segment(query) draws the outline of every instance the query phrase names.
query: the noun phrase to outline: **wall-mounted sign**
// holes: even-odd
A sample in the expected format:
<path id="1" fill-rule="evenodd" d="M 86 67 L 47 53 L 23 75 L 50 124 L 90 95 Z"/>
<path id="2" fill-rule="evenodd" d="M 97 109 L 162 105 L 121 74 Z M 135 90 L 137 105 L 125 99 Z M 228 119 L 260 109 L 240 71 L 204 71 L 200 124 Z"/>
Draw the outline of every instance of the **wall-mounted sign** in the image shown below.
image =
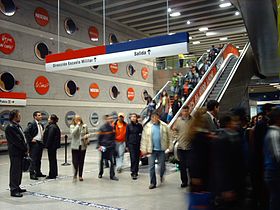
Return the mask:
<path id="1" fill-rule="evenodd" d="M 26 93 L 10 92 L 0 92 L 0 106 L 26 106 Z"/>
<path id="2" fill-rule="evenodd" d="M 99 96 L 100 90 L 98 84 L 94 83 L 92 83 L 89 88 L 89 93 L 92 98 L 97 98 Z"/>
<path id="3" fill-rule="evenodd" d="M 5 91 L 3 92 L 8 92 L 12 91 L 15 86 L 17 83 L 17 82 L 14 76 L 9 72 L 2 72 L 0 75 L 0 90 Z"/>
<path id="4" fill-rule="evenodd" d="M 41 7 L 37 7 L 35 11 L 34 12 L 34 16 L 35 20 L 37 23 L 38 24 L 41 26 L 46 26 L 49 22 L 49 15 L 47 10 Z"/>
<path id="5" fill-rule="evenodd" d="M 39 42 L 41 43 L 37 43 L 35 46 L 34 50 L 35 54 L 39 60 L 43 60 L 45 59 L 47 55 L 51 53 L 49 50 L 48 46 L 43 42 Z"/>
<path id="6" fill-rule="evenodd" d="M 167 35 L 126 42 L 118 43 L 111 45 L 100 46 L 91 48 L 76 50 L 69 52 L 65 52 L 57 54 L 49 55 L 46 58 L 46 71 L 55 71 L 62 70 L 73 69 L 98 65 L 122 62 L 155 58 L 156 57 L 161 57 L 175 55 L 188 52 L 188 48 L 189 36 L 187 32 L 183 32 L 172 35 Z"/>
<path id="7" fill-rule="evenodd" d="M 97 126 L 99 123 L 99 118 L 98 114 L 94 112 L 94 114 L 93 112 L 90 116 L 90 120 L 89 118 L 91 124 L 93 125 L 91 126 Z"/>
<path id="8" fill-rule="evenodd" d="M 111 63 L 113 64 L 109 64 L 110 71 L 114 74 L 118 72 L 118 64 L 116 63 Z"/>
<path id="9" fill-rule="evenodd" d="M 75 95 L 77 91 L 78 89 L 79 91 L 79 89 L 75 81 L 71 80 L 70 80 L 66 82 L 64 86 L 65 91 L 67 95 L 71 97 Z"/>
<path id="10" fill-rule="evenodd" d="M 0 129 L 4 131 L 7 125 L 10 123 L 9 116 L 10 111 L 9 110 L 5 110 L 1 112 L 0 115 Z"/>
<path id="11" fill-rule="evenodd" d="M 128 64 L 127 67 L 127 72 L 128 76 L 131 76 L 129 77 L 133 76 L 136 71 L 133 65 L 132 64 Z"/>
<path id="12" fill-rule="evenodd" d="M 143 67 L 141 70 L 141 72 L 142 78 L 146 80 L 148 78 L 149 70 L 147 67 Z"/>
<path id="13" fill-rule="evenodd" d="M 88 33 L 91 41 L 98 41 L 99 37 L 99 33 L 97 28 L 93 26 L 91 26 L 90 28 L 89 26 Z"/>
<path id="14" fill-rule="evenodd" d="M 76 113 L 74 111 L 70 111 L 66 113 L 65 120 L 65 124 L 66 122 L 67 127 L 70 127 L 71 124 L 74 117 L 75 117 Z"/>
<path id="15" fill-rule="evenodd" d="M 5 54 L 10 54 L 14 51 L 15 47 L 16 43 L 15 45 L 15 41 L 14 39 L 11 35 L 7 33 L 2 33 L 4 34 L 0 34 L 0 51 L 4 53 Z"/>
<path id="16" fill-rule="evenodd" d="M 49 82 L 47 78 L 43 76 L 39 76 L 39 78 L 38 76 L 34 82 L 34 87 L 37 93 L 41 95 L 43 95 L 47 93 L 49 89 Z"/>
<path id="17" fill-rule="evenodd" d="M 135 92 L 133 88 L 128 88 L 127 93 L 127 98 L 131 101 L 133 101 L 135 97 Z"/>
<path id="18" fill-rule="evenodd" d="M 70 18 L 66 18 L 64 22 L 64 26 L 65 30 L 68 34 L 73 34 L 77 29 L 75 22 Z"/>
<path id="19" fill-rule="evenodd" d="M 114 86 L 110 88 L 109 92 L 112 99 L 116 99 L 120 93 L 117 87 L 115 86 Z"/>

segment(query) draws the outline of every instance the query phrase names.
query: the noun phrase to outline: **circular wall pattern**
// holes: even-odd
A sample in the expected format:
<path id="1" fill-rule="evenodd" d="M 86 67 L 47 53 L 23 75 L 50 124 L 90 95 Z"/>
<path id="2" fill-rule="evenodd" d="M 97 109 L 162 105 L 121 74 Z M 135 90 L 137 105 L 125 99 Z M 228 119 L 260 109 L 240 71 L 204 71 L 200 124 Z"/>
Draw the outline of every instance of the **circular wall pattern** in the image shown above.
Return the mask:
<path id="1" fill-rule="evenodd" d="M 147 67 L 143 67 L 141 70 L 141 72 L 142 78 L 146 80 L 148 78 L 149 70 Z"/>
<path id="2" fill-rule="evenodd" d="M 49 15 L 47 10 L 41 7 L 37 7 L 34 12 L 34 16 L 35 20 L 36 21 L 38 25 L 42 26 L 46 26 L 49 22 Z"/>
<path id="3" fill-rule="evenodd" d="M 14 39 L 11 35 L 7 33 L 2 33 L 4 34 L 0 34 L 0 51 L 7 55 L 12 53 L 14 51 L 15 47 L 16 44 Z"/>
<path id="4" fill-rule="evenodd" d="M 112 99 L 116 99 L 120 93 L 117 87 L 115 86 L 113 86 L 110 90 L 110 95 Z"/>
<path id="5" fill-rule="evenodd" d="M 73 34 L 77 29 L 76 25 L 72 19 L 70 18 L 66 18 L 64 22 L 64 26 L 65 30 L 68 34 Z"/>
<path id="6" fill-rule="evenodd" d="M 133 101 L 135 97 L 135 90 L 134 89 L 130 87 L 130 88 L 127 89 L 127 96 L 128 100 Z"/>
<path id="7" fill-rule="evenodd" d="M 110 34 L 109 37 L 109 44 L 114 44 L 119 42 L 115 34 Z"/>
<path id="8" fill-rule="evenodd" d="M 40 76 L 36 78 L 34 82 L 34 86 L 35 90 L 38 94 L 42 95 L 46 94 L 49 90 L 49 82 L 47 78 L 43 76 Z"/>
<path id="9" fill-rule="evenodd" d="M 111 63 L 113 64 L 109 64 L 109 68 L 112 73 L 115 74 L 118 72 L 118 64 L 116 63 Z"/>
<path id="10" fill-rule="evenodd" d="M 95 26 L 91 26 L 90 28 L 89 26 L 88 32 L 90 40 L 95 42 L 98 41 L 99 37 L 99 33 L 97 28 Z"/>
<path id="11" fill-rule="evenodd" d="M 3 14 L 7 16 L 11 16 L 15 14 L 16 10 L 16 7 L 13 1 L 14 0 L 1 0 L 0 3 L 0 10 Z"/>
<path id="12" fill-rule="evenodd" d="M 41 43 L 37 43 L 35 46 L 35 54 L 39 60 L 44 60 L 49 53 L 50 55 L 50 52 L 47 45 L 43 42 L 39 42 Z"/>
<path id="13" fill-rule="evenodd" d="M 98 84 L 94 83 L 92 83 L 89 88 L 89 93 L 92 98 L 97 98 L 99 96 L 100 92 L 100 90 Z"/>
<path id="14" fill-rule="evenodd" d="M 16 85 L 16 81 L 13 75 L 9 72 L 3 72 L 2 74 L 1 72 L 0 79 L 0 89 L 5 92 L 9 92 L 13 90 L 14 86 Z"/>
<path id="15" fill-rule="evenodd" d="M 92 126 L 97 126 L 99 123 L 99 118 L 98 114 L 94 112 L 94 113 L 91 114 L 89 120 Z"/>
<path id="16" fill-rule="evenodd" d="M 132 64 L 128 64 L 126 68 L 128 76 L 131 76 L 129 77 L 133 76 L 136 71 Z"/>
<path id="17" fill-rule="evenodd" d="M 99 66 L 97 65 L 93 66 L 91 66 L 89 67 L 93 70 L 97 70 Z"/>
<path id="18" fill-rule="evenodd" d="M 68 126 L 66 127 L 70 127 L 71 124 L 74 117 L 75 117 L 76 113 L 74 111 L 70 111 L 66 113 L 65 118 L 65 124 Z"/>
<path id="19" fill-rule="evenodd" d="M 4 131 L 6 127 L 9 123 L 10 122 L 9 119 L 9 115 L 10 111 L 9 110 L 5 110 L 1 112 L 0 115 L 0 129 Z"/>
<path id="20" fill-rule="evenodd" d="M 65 86 L 64 86 L 66 94 L 71 97 L 75 95 L 78 89 L 79 89 L 76 84 L 75 81 L 71 80 L 68 80 L 65 84 Z"/>

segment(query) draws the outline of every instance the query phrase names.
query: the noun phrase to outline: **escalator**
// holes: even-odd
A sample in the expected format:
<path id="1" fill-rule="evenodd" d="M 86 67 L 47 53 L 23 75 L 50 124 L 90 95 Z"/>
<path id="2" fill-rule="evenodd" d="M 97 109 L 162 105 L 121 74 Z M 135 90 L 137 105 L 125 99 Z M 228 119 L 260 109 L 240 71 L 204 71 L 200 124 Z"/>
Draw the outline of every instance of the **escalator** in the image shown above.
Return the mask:
<path id="1" fill-rule="evenodd" d="M 247 91 L 247 87 L 254 71 L 247 69 L 248 65 L 253 65 L 247 61 L 249 60 L 253 60 L 252 50 L 249 43 L 247 43 L 244 48 L 240 55 L 238 51 L 233 45 L 229 44 L 224 47 L 211 65 L 209 69 L 200 81 L 184 103 L 182 107 L 188 105 L 192 113 L 198 108 L 206 105 L 209 100 L 217 100 L 220 104 L 220 105 L 224 110 L 228 110 L 232 107 L 240 105 L 244 100 L 244 96 L 246 96 Z M 171 127 L 178 117 L 180 115 L 181 109 L 180 109 L 169 124 L 168 126 Z"/>

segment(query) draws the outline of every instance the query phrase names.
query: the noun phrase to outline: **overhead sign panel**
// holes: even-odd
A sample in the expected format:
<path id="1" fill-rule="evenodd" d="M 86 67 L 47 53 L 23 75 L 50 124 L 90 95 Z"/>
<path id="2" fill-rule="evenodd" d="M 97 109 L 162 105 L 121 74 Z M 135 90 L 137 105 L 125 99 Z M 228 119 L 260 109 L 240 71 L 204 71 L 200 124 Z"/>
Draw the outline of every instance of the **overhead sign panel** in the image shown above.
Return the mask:
<path id="1" fill-rule="evenodd" d="M 183 32 L 172 35 L 168 35 L 149 38 L 110 45 L 96 47 L 78 50 L 71 51 L 58 54 L 48 55 L 46 58 L 46 70 L 51 72 L 55 71 L 71 69 L 114 63 L 147 59 L 158 57 L 170 56 L 188 52 L 188 48 L 189 36 L 187 32 Z"/>

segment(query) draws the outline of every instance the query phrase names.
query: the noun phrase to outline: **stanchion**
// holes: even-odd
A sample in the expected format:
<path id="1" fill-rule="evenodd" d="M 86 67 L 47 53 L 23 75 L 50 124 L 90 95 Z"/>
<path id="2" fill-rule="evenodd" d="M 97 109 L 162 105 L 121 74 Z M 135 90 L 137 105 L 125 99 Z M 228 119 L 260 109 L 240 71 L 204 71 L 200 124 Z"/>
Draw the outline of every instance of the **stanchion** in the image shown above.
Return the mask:
<path id="1" fill-rule="evenodd" d="M 61 165 L 63 166 L 67 166 L 72 164 L 68 163 L 67 162 L 67 141 L 68 137 L 69 136 L 65 135 L 65 162 Z"/>

